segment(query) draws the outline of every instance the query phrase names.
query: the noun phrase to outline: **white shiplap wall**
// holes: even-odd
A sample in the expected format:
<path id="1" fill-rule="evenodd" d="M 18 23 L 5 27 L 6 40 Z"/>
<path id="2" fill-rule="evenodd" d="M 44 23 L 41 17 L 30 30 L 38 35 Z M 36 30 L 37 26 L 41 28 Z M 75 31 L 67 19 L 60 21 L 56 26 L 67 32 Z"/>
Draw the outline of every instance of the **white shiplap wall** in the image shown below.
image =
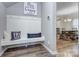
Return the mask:
<path id="1" fill-rule="evenodd" d="M 8 32 L 15 31 L 21 31 L 21 33 L 22 37 L 21 35 L 22 38 L 27 37 L 27 33 L 37 33 L 41 32 L 41 18 L 39 17 L 30 17 L 20 16 L 8 15 L 7 18 L 7 30 Z"/>

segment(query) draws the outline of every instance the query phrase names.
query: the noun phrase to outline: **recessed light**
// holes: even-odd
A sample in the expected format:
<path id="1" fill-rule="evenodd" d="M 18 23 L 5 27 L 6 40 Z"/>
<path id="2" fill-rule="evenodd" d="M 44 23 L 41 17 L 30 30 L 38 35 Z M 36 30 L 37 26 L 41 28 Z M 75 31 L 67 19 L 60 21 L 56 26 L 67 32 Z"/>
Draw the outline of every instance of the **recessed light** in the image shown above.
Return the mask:
<path id="1" fill-rule="evenodd" d="M 67 19 L 64 19 L 64 22 L 67 22 Z"/>
<path id="2" fill-rule="evenodd" d="M 72 21 L 72 19 L 67 19 L 67 21 Z"/>

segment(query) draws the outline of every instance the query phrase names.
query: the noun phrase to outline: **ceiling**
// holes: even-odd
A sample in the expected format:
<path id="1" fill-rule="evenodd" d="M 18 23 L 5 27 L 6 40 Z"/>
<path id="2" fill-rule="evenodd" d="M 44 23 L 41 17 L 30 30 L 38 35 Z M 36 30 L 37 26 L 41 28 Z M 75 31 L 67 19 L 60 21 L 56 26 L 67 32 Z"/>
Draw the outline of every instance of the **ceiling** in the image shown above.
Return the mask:
<path id="1" fill-rule="evenodd" d="M 57 10 L 59 10 L 69 7 L 73 5 L 77 5 L 77 2 L 57 2 Z"/>
<path id="2" fill-rule="evenodd" d="M 57 13 L 60 13 L 56 15 L 61 16 L 68 16 L 77 17 L 77 15 L 78 11 L 77 9 L 78 9 L 78 3 L 76 2 L 57 2 Z M 4 6 L 7 8 L 17 3 L 18 2 L 3 2 Z M 71 6 L 75 6 L 71 8 L 70 9 Z M 77 12 L 75 12 L 73 11 L 76 10 Z M 68 9 L 69 7 L 70 11 Z M 76 9 L 75 7 L 76 5 Z M 72 10 L 72 14 L 71 12 Z"/>
<path id="3" fill-rule="evenodd" d="M 17 3 L 18 2 L 2 2 L 6 8 L 7 8 Z"/>
<path id="4" fill-rule="evenodd" d="M 78 18 L 78 11 L 79 13 L 78 8 L 78 3 L 76 2 L 57 2 L 57 16 L 67 17 Z"/>
<path id="5" fill-rule="evenodd" d="M 63 9 L 67 7 L 71 7 L 69 6 L 74 5 L 78 3 L 76 2 L 57 2 L 57 10 L 59 10 Z M 17 3 L 18 2 L 4 2 L 2 3 L 6 6 L 4 7 L 9 7 Z"/>

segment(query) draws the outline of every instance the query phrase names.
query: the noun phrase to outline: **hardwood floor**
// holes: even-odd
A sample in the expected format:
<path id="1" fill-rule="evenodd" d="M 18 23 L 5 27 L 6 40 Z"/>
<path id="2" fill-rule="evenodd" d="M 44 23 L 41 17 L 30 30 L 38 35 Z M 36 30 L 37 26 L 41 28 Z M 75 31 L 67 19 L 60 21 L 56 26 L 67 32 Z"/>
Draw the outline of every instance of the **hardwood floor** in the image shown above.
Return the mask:
<path id="1" fill-rule="evenodd" d="M 22 46 L 22 47 L 11 48 L 6 51 L 5 52 L 2 56 L 3 57 L 55 57 L 57 55 L 52 55 L 40 44 L 36 45 L 32 45 L 27 47 Z"/>
<path id="2" fill-rule="evenodd" d="M 66 40 L 58 39 L 57 42 L 57 50 L 58 54 L 57 57 L 79 57 L 79 48 L 78 41 Z"/>
<path id="3" fill-rule="evenodd" d="M 57 49 L 64 48 L 68 46 L 73 45 L 77 43 L 78 43 L 78 41 L 74 41 L 70 40 L 66 41 L 67 40 L 58 39 L 57 42 Z"/>
<path id="4" fill-rule="evenodd" d="M 32 45 L 27 47 L 21 46 L 23 47 L 19 47 L 11 48 L 6 51 L 5 52 L 1 57 L 79 57 L 79 45 L 76 43 L 75 43 L 71 45 L 67 45 L 66 47 L 60 48 L 57 49 L 58 54 L 56 55 L 51 55 L 43 46 L 39 44 L 37 45 Z M 53 52 L 52 51 L 52 53 L 53 53 Z"/>
<path id="5" fill-rule="evenodd" d="M 57 57 L 79 57 L 79 45 L 77 44 L 73 44 L 75 45 L 71 45 L 64 48 L 58 49 L 58 53 Z"/>

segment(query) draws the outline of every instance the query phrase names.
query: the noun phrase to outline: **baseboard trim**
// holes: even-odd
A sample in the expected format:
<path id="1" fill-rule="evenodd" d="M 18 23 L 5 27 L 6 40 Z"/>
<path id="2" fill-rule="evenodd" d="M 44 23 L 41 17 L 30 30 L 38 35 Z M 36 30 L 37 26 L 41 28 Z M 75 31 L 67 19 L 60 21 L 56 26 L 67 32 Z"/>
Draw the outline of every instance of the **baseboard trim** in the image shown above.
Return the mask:
<path id="1" fill-rule="evenodd" d="M 2 55 L 8 48 L 5 48 L 0 54 L 1 57 Z"/>
<path id="2" fill-rule="evenodd" d="M 40 44 L 50 52 L 48 53 L 51 53 L 53 55 L 57 55 L 57 53 L 58 55 L 57 50 L 53 51 L 47 47 L 47 46 L 42 43 Z"/>

